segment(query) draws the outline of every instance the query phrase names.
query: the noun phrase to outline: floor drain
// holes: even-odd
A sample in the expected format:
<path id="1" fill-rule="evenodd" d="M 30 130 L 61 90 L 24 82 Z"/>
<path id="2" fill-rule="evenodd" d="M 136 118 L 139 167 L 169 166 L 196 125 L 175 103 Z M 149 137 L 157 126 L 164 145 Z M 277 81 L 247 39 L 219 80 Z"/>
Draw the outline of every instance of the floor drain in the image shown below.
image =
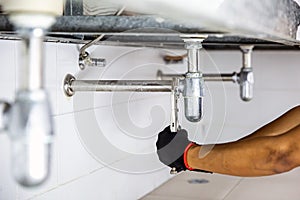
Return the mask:
<path id="1" fill-rule="evenodd" d="M 192 179 L 188 180 L 188 183 L 191 184 L 205 184 L 209 183 L 209 181 L 205 179 Z"/>

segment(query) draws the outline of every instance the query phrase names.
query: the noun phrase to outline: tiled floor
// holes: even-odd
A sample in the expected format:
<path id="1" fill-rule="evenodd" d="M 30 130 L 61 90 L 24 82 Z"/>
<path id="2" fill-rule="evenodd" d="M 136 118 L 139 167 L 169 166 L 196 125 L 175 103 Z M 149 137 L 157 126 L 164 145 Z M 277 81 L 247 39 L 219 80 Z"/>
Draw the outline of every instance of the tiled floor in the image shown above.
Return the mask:
<path id="1" fill-rule="evenodd" d="M 243 179 L 234 189 L 224 200 L 238 200 L 236 199 L 251 200 L 255 199 L 258 200 L 281 200 L 283 199 L 296 200 L 300 199 L 300 192 L 299 188 L 300 178 L 300 169 L 296 169 L 288 173 L 280 175 L 260 178 L 251 178 Z"/>
<path id="2" fill-rule="evenodd" d="M 143 200 L 242 200 L 276 200 L 289 199 L 293 200 L 300 199 L 299 180 L 300 182 L 300 169 L 296 169 L 288 173 L 280 175 L 257 178 L 242 178 L 213 174 L 213 175 L 191 172 L 185 172 L 175 177 L 141 199 Z M 196 182 L 193 185 L 190 181 Z"/>
<path id="3" fill-rule="evenodd" d="M 196 200 L 220 200 L 224 199 L 229 192 L 241 181 L 241 178 L 231 177 L 227 176 L 206 174 L 202 173 L 188 172 L 184 172 L 166 183 L 157 189 L 152 192 L 147 196 L 141 199 L 146 200 L 154 200 L 160 198 L 166 200 L 177 199 Z M 197 183 L 189 183 L 189 181 L 193 181 Z"/>

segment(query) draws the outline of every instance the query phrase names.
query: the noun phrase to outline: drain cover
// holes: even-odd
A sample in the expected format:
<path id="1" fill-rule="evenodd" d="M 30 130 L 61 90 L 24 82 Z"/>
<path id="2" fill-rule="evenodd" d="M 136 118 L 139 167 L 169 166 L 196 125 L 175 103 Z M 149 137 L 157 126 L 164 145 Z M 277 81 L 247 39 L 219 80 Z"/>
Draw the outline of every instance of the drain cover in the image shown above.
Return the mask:
<path id="1" fill-rule="evenodd" d="M 205 184 L 209 183 L 209 181 L 205 179 L 192 179 L 188 180 L 188 183 L 191 184 Z"/>

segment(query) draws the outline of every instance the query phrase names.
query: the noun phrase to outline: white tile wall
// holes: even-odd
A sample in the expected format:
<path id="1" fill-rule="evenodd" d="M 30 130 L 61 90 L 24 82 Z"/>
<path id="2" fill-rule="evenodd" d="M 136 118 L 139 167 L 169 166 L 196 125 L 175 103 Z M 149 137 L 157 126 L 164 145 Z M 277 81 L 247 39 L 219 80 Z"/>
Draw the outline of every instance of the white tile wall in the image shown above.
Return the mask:
<path id="1" fill-rule="evenodd" d="M 1 178 L 0 183 L 1 181 L 0 188 L 0 195 L 1 199 L 16 199 L 17 196 L 18 198 L 17 187 L 15 183 L 12 179 L 12 177 L 10 171 L 10 149 L 9 140 L 7 136 L 1 133 L 0 138 L 0 144 L 1 150 L 0 161 L 1 165 L 0 166 L 0 176 Z"/>
<path id="2" fill-rule="evenodd" d="M 42 186 L 32 189 L 23 188 L 14 183 L 10 173 L 9 138 L 2 133 L 0 144 L 0 199 L 63 199 L 67 198 L 76 199 L 137 199 L 169 179 L 168 169 L 164 168 L 158 160 L 154 151 L 155 133 L 166 125 L 168 116 L 168 96 L 155 94 L 153 99 L 150 95 L 130 94 L 131 95 L 80 93 L 76 94 L 74 98 L 65 97 L 62 90 L 63 77 L 68 73 L 73 74 L 82 79 L 96 79 L 100 77 L 121 79 L 124 74 L 128 79 L 140 73 L 144 76 L 135 78 L 154 78 L 157 68 L 156 63 L 163 65 L 159 52 L 149 49 L 144 50 L 125 48 L 106 47 L 94 49 L 91 55 L 106 57 L 109 67 L 102 69 L 88 69 L 81 73 L 77 66 L 78 52 L 78 46 L 73 45 L 46 43 L 45 70 L 46 78 L 45 83 L 50 97 L 56 134 L 53 155 L 53 160 L 51 168 L 52 173 L 48 181 Z M 0 79 L 1 99 L 13 100 L 19 74 L 15 67 L 22 64 L 19 58 L 19 42 L 0 41 L 0 47 L 3 52 L 1 59 L 3 63 L 3 73 L 0 73 Z M 136 139 L 123 134 L 122 129 L 126 129 L 124 122 L 119 128 L 113 121 L 126 119 L 124 117 L 131 116 L 131 121 L 137 125 L 141 122 L 146 126 L 152 124 L 148 133 L 143 130 L 143 126 L 139 129 L 146 139 L 141 138 L 136 131 Z M 105 130 L 105 134 L 109 138 L 107 145 L 116 147 L 116 150 L 121 150 L 128 154 L 113 157 L 113 152 L 101 145 L 103 141 L 92 138 L 93 145 L 85 144 L 84 135 L 90 133 L 97 133 L 98 126 Z M 129 109 L 129 115 L 118 115 L 118 109 Z M 108 158 L 103 161 L 96 156 L 104 154 Z M 137 159 L 144 154 L 151 154 L 143 160 Z M 99 119 L 90 116 L 95 113 L 99 115 Z M 111 110 L 113 107 L 115 112 L 113 117 Z M 161 111 L 165 113 L 157 118 Z M 157 104 L 161 109 L 156 109 Z M 93 121 L 95 126 L 90 125 Z M 141 108 L 146 108 L 143 112 Z M 104 119 L 105 124 L 101 124 Z M 139 153 L 139 157 L 134 156 Z M 91 99 L 95 102 L 90 103 Z"/>
<path id="3" fill-rule="evenodd" d="M 161 58 L 163 50 L 111 47 L 98 47 L 92 49 L 91 55 L 107 58 L 108 66 L 102 69 L 88 69 L 81 73 L 77 66 L 78 52 L 78 46 L 69 44 L 55 44 L 51 43 L 46 45 L 46 86 L 49 93 L 52 106 L 56 135 L 52 167 L 52 175 L 46 184 L 38 188 L 29 190 L 18 186 L 13 182 L 9 169 L 9 141 L 6 135 L 0 135 L 0 199 L 114 199 L 138 199 L 170 178 L 168 170 L 159 163 L 155 153 L 154 145 L 157 133 L 169 123 L 169 96 L 165 94 L 78 93 L 72 98 L 65 97 L 62 90 L 62 82 L 65 75 L 71 73 L 82 79 L 96 79 L 100 77 L 108 79 L 154 79 L 158 68 L 166 72 L 185 72 L 184 64 L 166 66 Z M 245 103 L 240 100 L 237 86 L 228 82 L 224 85 L 225 91 L 220 83 L 207 83 L 208 92 L 205 101 L 205 118 L 198 128 L 180 116 L 180 121 L 190 132 L 193 139 L 193 133 L 197 133 L 197 140 L 204 143 L 232 141 L 249 133 L 271 120 L 294 105 L 300 104 L 300 88 L 298 64 L 300 60 L 299 52 L 255 52 L 253 63 L 255 67 L 256 82 L 255 99 L 251 102 Z M 12 100 L 14 96 L 17 79 L 16 65 L 22 64 L 17 57 L 18 42 L 6 41 L 0 41 L 1 56 L 3 73 L 0 73 L 0 80 L 1 98 Z M 227 72 L 238 71 L 241 63 L 241 56 L 239 52 L 229 51 L 227 52 L 215 52 L 203 53 L 203 65 L 206 72 L 223 71 Z M 206 199 L 222 199 L 232 188 L 239 179 L 231 178 L 224 180 L 213 175 L 212 187 L 217 186 L 219 194 L 210 193 L 206 189 L 201 192 Z M 156 194 L 145 199 L 170 199 Z M 189 195 L 191 199 L 198 199 L 197 193 Z M 193 193 L 191 189 L 187 191 L 182 191 L 182 195 Z M 172 196 L 172 199 L 188 199 L 180 196 Z M 247 185 L 247 181 L 241 182 L 240 186 Z M 252 187 L 254 183 L 248 182 Z M 181 105 L 181 115 L 183 110 Z"/>
<path id="4" fill-rule="evenodd" d="M 297 38 L 299 41 L 300 37 L 300 29 L 298 29 L 297 34 L 296 40 Z M 298 6 L 300 4 L 300 0 L 293 0 L 298 3 Z"/>
<path id="5" fill-rule="evenodd" d="M 299 80 L 300 76 L 300 53 L 296 51 L 278 52 L 270 52 L 256 51 L 253 56 L 253 63 L 256 83 L 255 88 L 255 98 L 250 102 L 243 102 L 239 99 L 238 86 L 228 83 L 223 84 L 225 91 L 220 83 L 207 83 L 207 88 L 210 92 L 205 99 L 205 118 L 202 125 L 201 132 L 197 132 L 198 136 L 197 141 L 201 143 L 225 142 L 234 140 L 247 135 L 260 127 L 276 118 L 291 108 L 300 104 L 300 84 Z M 189 173 L 179 175 L 141 199 L 152 200 L 156 199 L 160 200 L 183 199 L 191 200 L 196 199 L 214 200 L 221 199 L 227 200 L 246 199 L 256 199 L 261 200 L 272 199 L 299 199 L 299 191 L 298 186 L 300 171 L 297 169 L 291 172 L 277 176 L 258 178 L 249 178 L 237 179 L 232 182 L 227 182 L 233 178 L 229 176 L 212 175 Z M 240 63 L 240 54 L 238 51 L 218 52 L 209 52 L 209 57 L 203 53 L 203 60 L 204 70 L 208 72 L 215 72 L 219 71 L 224 72 L 238 71 Z M 190 176 L 190 178 L 206 179 L 210 181 L 207 185 L 191 185 L 185 180 L 180 177 Z M 226 112 L 224 124 L 219 124 L 221 121 L 219 116 L 224 117 L 224 113 L 213 110 L 216 108 L 221 111 L 224 104 Z M 222 132 L 214 132 L 217 127 L 223 127 Z M 193 126 L 188 126 L 190 133 L 194 131 Z"/>

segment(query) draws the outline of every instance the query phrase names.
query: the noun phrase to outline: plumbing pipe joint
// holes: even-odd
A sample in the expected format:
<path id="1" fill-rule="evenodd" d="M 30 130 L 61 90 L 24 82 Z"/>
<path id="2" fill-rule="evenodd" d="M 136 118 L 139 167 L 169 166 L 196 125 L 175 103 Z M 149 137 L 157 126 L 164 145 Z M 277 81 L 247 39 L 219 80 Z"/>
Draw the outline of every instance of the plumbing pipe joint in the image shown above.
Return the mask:
<path id="1" fill-rule="evenodd" d="M 202 49 L 203 45 L 202 47 L 202 43 L 204 39 L 186 39 L 184 40 L 185 44 L 185 49 L 190 50 L 194 50 L 192 49 L 198 50 Z"/>

